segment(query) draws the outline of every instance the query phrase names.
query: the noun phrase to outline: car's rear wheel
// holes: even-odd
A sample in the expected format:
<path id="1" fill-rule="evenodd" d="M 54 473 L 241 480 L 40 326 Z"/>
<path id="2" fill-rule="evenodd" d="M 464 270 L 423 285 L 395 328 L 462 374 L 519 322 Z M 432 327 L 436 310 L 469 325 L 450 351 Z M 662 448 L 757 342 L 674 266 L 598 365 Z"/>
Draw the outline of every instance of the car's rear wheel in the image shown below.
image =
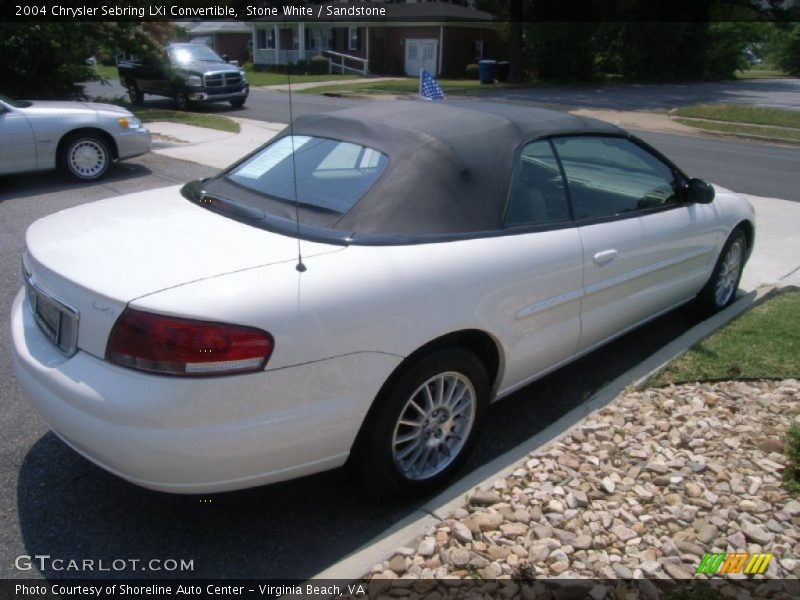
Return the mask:
<path id="1" fill-rule="evenodd" d="M 246 99 L 242 98 L 243 99 L 236 99 L 228 101 L 233 108 L 239 108 L 243 106 L 244 106 L 245 102 Z"/>
<path id="2" fill-rule="evenodd" d="M 65 172 L 76 179 L 83 181 L 93 181 L 102 177 L 108 169 L 112 158 L 107 142 L 100 135 L 89 133 L 76 134 L 67 139 L 62 146 L 59 161 L 62 168 Z"/>
<path id="3" fill-rule="evenodd" d="M 129 81 L 127 84 L 127 91 L 130 102 L 134 105 L 142 105 L 144 98 L 144 93 L 140 91 L 138 87 L 135 82 Z"/>
<path id="4" fill-rule="evenodd" d="M 747 256 L 747 239 L 741 228 L 737 228 L 731 234 L 726 242 L 718 259 L 713 272 L 708 282 L 698 295 L 698 302 L 701 309 L 707 312 L 716 312 L 730 305 L 735 298 Z"/>
<path id="5" fill-rule="evenodd" d="M 373 495 L 385 496 L 391 494 L 421 494 L 438 487 L 460 468 L 474 444 L 482 423 L 489 396 L 489 380 L 485 367 L 475 355 L 463 349 L 443 349 L 428 354 L 408 365 L 376 401 L 363 426 L 354 450 L 353 465 L 366 489 Z"/>

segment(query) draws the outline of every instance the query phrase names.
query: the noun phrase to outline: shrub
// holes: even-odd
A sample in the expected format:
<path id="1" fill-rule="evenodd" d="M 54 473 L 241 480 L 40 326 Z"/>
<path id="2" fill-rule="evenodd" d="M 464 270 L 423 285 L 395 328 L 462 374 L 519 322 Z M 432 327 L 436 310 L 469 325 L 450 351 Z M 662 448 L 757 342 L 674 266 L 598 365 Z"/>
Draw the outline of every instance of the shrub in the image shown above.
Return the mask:
<path id="1" fill-rule="evenodd" d="M 308 62 L 308 72 L 311 74 L 324 74 L 328 72 L 328 59 L 320 55 L 318 55 L 311 58 Z"/>
<path id="2" fill-rule="evenodd" d="M 479 77 L 479 68 L 477 64 L 472 63 L 465 66 L 465 74 L 468 79 L 477 80 Z"/>
<path id="3" fill-rule="evenodd" d="M 786 433 L 786 444 L 785 451 L 790 463 L 784 472 L 784 480 L 787 491 L 793 494 L 800 494 L 800 423 L 795 422 Z"/>

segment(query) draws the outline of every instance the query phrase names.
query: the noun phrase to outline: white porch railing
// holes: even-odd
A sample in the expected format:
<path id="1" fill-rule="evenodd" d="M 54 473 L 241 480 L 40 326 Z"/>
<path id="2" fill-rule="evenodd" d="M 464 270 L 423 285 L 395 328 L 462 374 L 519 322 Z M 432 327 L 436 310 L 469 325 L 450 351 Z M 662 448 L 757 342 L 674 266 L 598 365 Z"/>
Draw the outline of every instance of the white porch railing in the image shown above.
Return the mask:
<path id="1" fill-rule="evenodd" d="M 357 73 L 365 76 L 369 73 L 368 66 L 368 60 L 358 57 L 327 50 L 321 53 L 329 60 L 329 73 L 333 73 L 335 69 L 339 69 L 338 73 L 342 74 L 346 71 Z M 353 63 L 360 63 L 359 67 L 350 66 Z"/>
<path id="2" fill-rule="evenodd" d="M 257 64 L 282 64 L 289 63 L 296 64 L 300 59 L 300 50 L 296 50 L 256 49 L 254 62 Z"/>

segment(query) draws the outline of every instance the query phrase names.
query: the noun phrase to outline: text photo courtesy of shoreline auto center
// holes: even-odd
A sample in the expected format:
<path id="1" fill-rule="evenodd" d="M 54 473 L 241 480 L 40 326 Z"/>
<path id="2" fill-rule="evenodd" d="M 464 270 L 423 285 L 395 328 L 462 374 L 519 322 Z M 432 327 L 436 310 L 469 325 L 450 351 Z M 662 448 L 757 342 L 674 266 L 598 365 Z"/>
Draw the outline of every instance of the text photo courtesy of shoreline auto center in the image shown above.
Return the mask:
<path id="1" fill-rule="evenodd" d="M 791 599 L 800 597 L 800 39 L 800 3 L 794 0 L 560 0 L 200 0 L 16 1 L 0 6 L 0 539 L 0 598 L 281 598 L 351 600 Z"/>

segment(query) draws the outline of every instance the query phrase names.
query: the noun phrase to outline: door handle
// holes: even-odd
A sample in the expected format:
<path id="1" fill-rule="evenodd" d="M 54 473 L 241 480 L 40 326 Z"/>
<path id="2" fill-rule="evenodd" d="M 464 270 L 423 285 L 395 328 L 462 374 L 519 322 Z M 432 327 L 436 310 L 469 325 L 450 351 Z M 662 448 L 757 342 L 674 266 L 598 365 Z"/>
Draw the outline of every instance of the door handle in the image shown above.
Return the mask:
<path id="1" fill-rule="evenodd" d="M 614 249 L 610 249 L 608 250 L 602 251 L 595 254 L 593 258 L 595 263 L 600 266 L 602 266 L 614 260 L 618 255 L 618 251 Z"/>

